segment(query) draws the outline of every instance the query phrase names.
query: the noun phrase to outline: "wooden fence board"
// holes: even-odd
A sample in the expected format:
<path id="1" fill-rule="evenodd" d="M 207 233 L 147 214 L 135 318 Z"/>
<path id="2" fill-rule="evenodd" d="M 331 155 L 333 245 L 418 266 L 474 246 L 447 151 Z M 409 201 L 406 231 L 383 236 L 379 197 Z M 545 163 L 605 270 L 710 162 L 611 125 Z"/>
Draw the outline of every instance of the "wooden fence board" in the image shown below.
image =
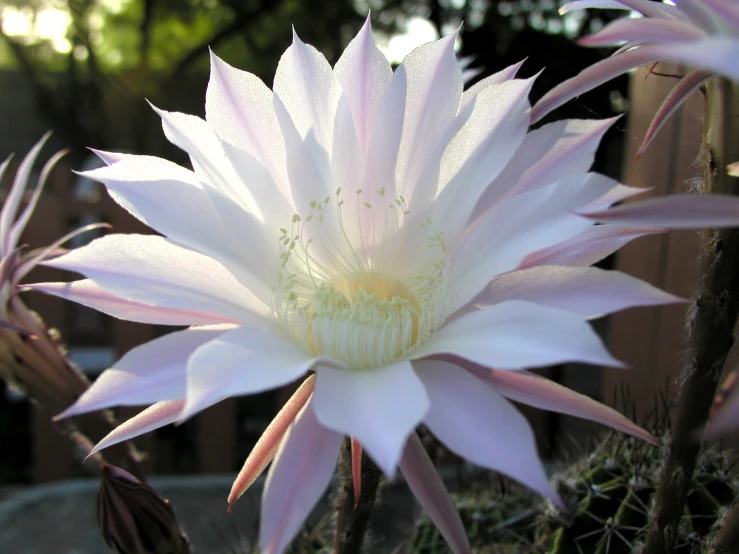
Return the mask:
<path id="1" fill-rule="evenodd" d="M 628 185 L 654 188 L 650 194 L 657 196 L 687 191 L 688 182 L 700 174 L 695 163 L 701 143 L 703 98 L 700 93 L 696 94 L 667 123 L 641 158 L 637 160 L 636 153 L 653 115 L 675 82 L 673 78 L 648 75 L 643 67 L 633 76 L 630 88 L 630 109 L 627 127 L 627 143 L 623 182 Z M 680 360 L 683 350 L 682 334 L 687 304 L 654 308 L 638 308 L 615 314 L 611 320 L 608 344 L 615 355 L 629 364 L 628 371 L 607 369 L 604 380 L 604 395 L 606 399 L 612 398 L 612 390 L 622 384 L 627 386 L 640 418 L 651 412 L 659 393 L 668 383 L 672 386 L 680 368 Z M 616 268 L 682 297 L 690 296 L 695 287 L 698 273 L 698 237 L 692 230 L 640 238 L 619 251 Z M 665 73 L 679 73 L 681 68 L 671 64 L 660 64 L 659 71 Z"/>

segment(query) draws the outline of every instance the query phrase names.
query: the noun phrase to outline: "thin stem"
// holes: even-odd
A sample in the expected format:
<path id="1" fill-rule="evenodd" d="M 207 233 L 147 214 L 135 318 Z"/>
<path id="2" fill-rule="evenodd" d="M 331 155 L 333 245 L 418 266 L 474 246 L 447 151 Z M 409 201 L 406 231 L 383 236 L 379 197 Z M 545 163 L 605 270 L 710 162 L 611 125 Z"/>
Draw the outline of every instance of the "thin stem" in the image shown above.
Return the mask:
<path id="1" fill-rule="evenodd" d="M 685 504 L 701 445 L 694 438 L 694 433 L 707 419 L 727 355 L 734 342 L 733 333 L 739 311 L 739 233 L 732 229 L 706 232 L 703 241 L 701 281 L 688 314 L 687 328 L 689 332 L 690 348 L 685 366 L 679 381 L 680 387 L 676 418 L 655 501 L 651 525 L 642 554 L 661 554 L 671 551 Z M 726 165 L 739 159 L 739 137 L 736 88 L 726 80 L 714 79 L 707 88 L 707 115 L 703 157 L 704 175 L 704 193 L 739 194 L 739 179 L 727 176 Z"/>
<path id="2" fill-rule="evenodd" d="M 336 519 L 334 535 L 334 554 L 359 554 L 367 531 L 370 515 L 374 505 L 381 476 L 381 471 L 367 456 L 363 454 L 361 480 L 361 494 L 359 498 L 359 502 L 355 504 L 354 489 L 352 475 L 352 457 L 350 439 L 346 439 L 343 445 L 339 462 L 340 482 L 336 505 Z"/>

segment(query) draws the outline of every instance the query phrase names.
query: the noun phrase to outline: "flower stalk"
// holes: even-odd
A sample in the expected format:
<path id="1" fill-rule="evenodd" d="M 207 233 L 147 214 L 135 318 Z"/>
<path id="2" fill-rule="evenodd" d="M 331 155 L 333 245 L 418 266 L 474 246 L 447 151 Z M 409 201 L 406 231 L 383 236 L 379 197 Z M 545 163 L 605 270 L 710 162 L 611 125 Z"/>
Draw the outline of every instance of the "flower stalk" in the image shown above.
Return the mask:
<path id="1" fill-rule="evenodd" d="M 359 554 L 367 532 L 369 520 L 376 498 L 382 474 L 380 470 L 365 453 L 361 460 L 360 494 L 355 498 L 355 487 L 353 455 L 350 438 L 346 438 L 343 444 L 339 461 L 340 484 L 336 501 L 336 518 L 334 536 L 334 554 Z"/>
<path id="2" fill-rule="evenodd" d="M 689 333 L 690 350 L 679 382 L 681 386 L 672 438 L 665 461 L 652 515 L 652 526 L 646 540 L 644 554 L 669 552 L 683 511 L 700 447 L 694 439 L 694 432 L 707 420 L 726 358 L 734 342 L 734 330 L 739 312 L 739 267 L 736 262 L 739 257 L 739 235 L 732 228 L 704 232 L 701 265 L 701 280 L 689 311 L 686 325 Z M 739 179 L 727 175 L 726 165 L 739 157 L 739 96 L 736 85 L 724 79 L 715 79 L 707 86 L 705 135 L 701 162 L 704 173 L 703 194 L 723 193 L 739 195 Z"/>

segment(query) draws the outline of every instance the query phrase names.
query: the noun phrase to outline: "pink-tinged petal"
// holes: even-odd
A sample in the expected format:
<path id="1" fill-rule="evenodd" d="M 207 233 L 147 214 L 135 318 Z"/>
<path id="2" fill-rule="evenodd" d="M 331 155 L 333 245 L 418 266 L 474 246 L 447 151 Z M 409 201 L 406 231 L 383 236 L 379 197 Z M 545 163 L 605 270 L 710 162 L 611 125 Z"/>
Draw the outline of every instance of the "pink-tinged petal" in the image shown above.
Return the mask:
<path id="1" fill-rule="evenodd" d="M 49 245 L 29 252 L 24 253 L 19 264 L 12 275 L 16 283 L 22 280 L 37 266 L 44 261 L 53 259 L 65 254 L 69 251 L 61 246 L 76 237 L 84 234 L 92 230 L 111 229 L 112 225 L 105 223 L 92 223 L 74 230 L 57 239 Z"/>
<path id="2" fill-rule="evenodd" d="M 686 22 L 660 19 L 636 19 L 622 18 L 614 21 L 599 31 L 580 40 L 579 44 L 586 46 L 608 46 L 638 40 L 666 44 L 677 42 L 698 40 L 706 37 L 706 33 L 697 27 Z"/>
<path id="3" fill-rule="evenodd" d="M 26 189 L 26 186 L 36 159 L 39 153 L 48 139 L 51 133 L 47 132 L 34 146 L 25 157 L 20 164 L 17 170 L 13 183 L 0 211 L 0 252 L 6 254 L 16 246 L 12 241 L 12 237 L 11 228 Z M 2 174 L 6 170 L 9 160 L 6 160 L 2 167 Z"/>
<path id="4" fill-rule="evenodd" d="M 569 415 L 597 422 L 607 426 L 637 437 L 656 445 L 660 444 L 659 440 L 615 410 L 588 397 L 542 377 L 523 371 L 514 372 L 478 367 L 473 369 L 473 373 L 493 386 L 496 391 L 508 399 L 541 409 Z"/>
<path id="5" fill-rule="evenodd" d="M 420 178 L 429 172 L 428 165 L 438 167 L 440 155 L 445 145 L 446 131 L 458 112 L 463 86 L 460 69 L 453 48 L 458 32 L 454 32 L 450 35 L 417 48 L 404 59 L 399 69 L 407 78 L 407 90 L 402 135 L 397 159 L 396 178 L 399 194 L 405 197 L 412 209 L 423 209 L 423 203 L 432 199 L 438 185 L 437 181 Z"/>
<path id="6" fill-rule="evenodd" d="M 122 153 L 112 152 L 89 148 L 89 150 L 95 154 L 108 166 L 112 165 L 117 162 L 125 159 L 138 157 L 134 155 Z"/>
<path id="7" fill-rule="evenodd" d="M 103 438 L 91 451 L 88 455 L 88 457 L 93 455 L 103 449 L 113 445 L 136 437 L 177 421 L 181 410 L 184 404 L 184 399 L 165 401 L 156 403 L 120 425 L 110 433 Z"/>
<path id="8" fill-rule="evenodd" d="M 362 28 L 353 40 L 348 45 L 334 68 L 334 73 L 347 99 L 351 112 L 361 148 L 366 152 L 372 132 L 372 124 L 377 106 L 392 77 L 392 69 L 388 61 L 375 44 L 371 29 L 371 25 L 369 15 Z"/>
<path id="9" fill-rule="evenodd" d="M 652 188 L 634 187 L 618 184 L 607 193 L 593 202 L 587 205 L 585 210 L 593 210 L 606 208 L 612 205 L 635 196 L 649 192 Z"/>
<path id="10" fill-rule="evenodd" d="M 523 60 L 483 79 L 462 93 L 462 96 L 459 111 L 461 112 L 467 105 L 471 101 L 481 92 L 488 87 L 495 85 L 514 79 L 525 60 Z"/>
<path id="11" fill-rule="evenodd" d="M 648 199 L 619 206 L 608 210 L 583 212 L 580 215 L 595 221 L 606 223 L 625 225 L 658 227 L 669 229 L 714 228 L 739 227 L 739 197 L 717 194 L 702 195 L 688 194 L 675 194 L 668 196 Z"/>
<path id="12" fill-rule="evenodd" d="M 612 254 L 634 239 L 651 234 L 665 233 L 665 229 L 660 229 L 641 227 L 625 227 L 614 225 L 597 225 L 589 228 L 582 233 L 566 241 L 528 254 L 519 265 L 519 269 L 547 265 L 587 266 L 594 264 Z"/>
<path id="13" fill-rule="evenodd" d="M 677 0 L 673 2 L 676 6 L 675 9 L 683 13 L 693 25 L 706 31 L 710 34 L 715 34 L 720 32 L 719 25 L 716 16 L 708 7 L 704 5 L 704 0 Z"/>
<path id="14" fill-rule="evenodd" d="M 705 6 L 715 14 L 735 28 L 739 28 L 739 6 L 734 2 L 730 2 L 726 0 L 704 0 Z"/>
<path id="15" fill-rule="evenodd" d="M 268 315 L 270 309 L 259 300 L 219 263 L 211 258 L 173 244 L 162 237 L 145 235 L 116 235 L 104 236 L 63 256 L 43 263 L 48 266 L 80 273 L 91 279 L 104 290 L 122 298 L 157 307 L 200 311 L 219 315 L 228 320 L 249 321 Z"/>
<path id="16" fill-rule="evenodd" d="M 624 365 L 610 355 L 599 337 L 579 315 L 522 301 L 513 300 L 469 313 L 444 326 L 431 340 L 412 353 L 413 359 L 438 355 L 449 355 L 469 360 L 481 365 L 503 369 L 516 369 L 554 365 L 566 362 L 580 362 L 617 367 Z"/>
<path id="17" fill-rule="evenodd" d="M 393 476 L 407 438 L 422 420 L 430 404 L 423 387 L 409 362 L 402 361 L 386 367 L 364 371 L 347 371 L 320 366 L 316 368 L 317 378 L 313 405 L 320 424 L 336 431 L 356 438 L 386 475 Z"/>
<path id="18" fill-rule="evenodd" d="M 576 0 L 565 5 L 559 10 L 561 15 L 575 10 L 592 8 L 603 9 L 612 9 L 631 10 L 636 11 L 650 18 L 665 19 L 663 18 L 671 19 L 682 17 L 678 9 L 673 6 L 663 6 L 651 0 Z"/>
<path id="19" fill-rule="evenodd" d="M 468 226 L 459 244 L 447 243 L 447 247 L 452 253 L 449 275 L 450 312 L 455 311 L 469 302 L 497 275 L 516 269 L 528 254 L 560 243 L 579 235 L 592 226 L 588 220 L 574 213 L 600 198 L 617 185 L 616 181 L 595 173 L 589 173 L 559 180 L 552 185 L 503 199 Z"/>
<path id="20" fill-rule="evenodd" d="M 641 156 L 664 124 L 682 105 L 690 96 L 711 78 L 711 74 L 703 71 L 694 71 L 682 78 L 670 92 L 658 109 L 654 116 L 646 133 L 643 141 L 637 153 L 637 158 Z"/>
<path id="21" fill-rule="evenodd" d="M 285 196 L 289 194 L 285 164 L 286 155 L 284 142 L 273 106 L 273 93 L 257 76 L 230 66 L 211 52 L 211 67 L 210 78 L 206 94 L 206 120 L 222 140 L 249 154 L 267 171 L 276 185 Z M 250 180 L 242 181 L 251 188 Z M 231 160 L 235 162 L 235 157 L 230 156 Z"/>
<path id="22" fill-rule="evenodd" d="M 142 323 L 177 326 L 182 325 L 208 325 L 224 323 L 238 323 L 237 320 L 214 314 L 192 310 L 158 307 L 120 298 L 108 292 L 89 279 L 71 282 L 45 283 L 26 285 L 22 289 L 33 290 L 60 297 L 81 304 L 117 318 Z"/>
<path id="23" fill-rule="evenodd" d="M 181 414 L 183 421 L 197 412 L 228 397 L 263 392 L 294 381 L 303 375 L 317 363 L 337 364 L 331 360 L 323 357 L 315 357 L 307 351 L 288 340 L 269 324 L 259 327 L 243 325 L 202 346 L 190 357 L 187 369 L 187 402 Z"/>
<path id="24" fill-rule="evenodd" d="M 491 388 L 486 386 L 476 377 L 459 367 L 443 361 L 428 360 L 414 363 L 417 372 L 427 390 L 432 405 L 424 421 L 433 434 L 455 453 L 476 464 L 504 474 L 561 504 L 557 495 L 550 485 L 536 449 L 534 435 L 526 419 L 506 400 Z"/>
<path id="25" fill-rule="evenodd" d="M 727 433 L 735 431 L 739 425 L 739 394 L 733 393 L 723 406 L 719 409 L 717 413 L 710 418 L 702 434 L 703 440 L 714 440 Z"/>
<path id="26" fill-rule="evenodd" d="M 72 406 L 55 418 L 59 419 L 116 406 L 131 406 L 148 405 L 165 400 L 182 399 L 186 392 L 186 370 L 188 359 L 195 350 L 204 344 L 217 338 L 229 330 L 232 326 L 216 326 L 210 327 L 193 328 L 168 334 L 132 349 L 110 368 L 105 370 Z"/>
<path id="27" fill-rule="evenodd" d="M 272 461 L 285 434 L 290 426 L 311 397 L 314 387 L 315 376 L 311 375 L 300 386 L 270 423 L 251 451 L 233 484 L 227 500 L 230 505 L 240 498 Z"/>
<path id="28" fill-rule="evenodd" d="M 259 535 L 260 552 L 264 554 L 281 554 L 288 546 L 326 489 L 330 481 L 337 461 L 342 439 L 341 435 L 322 426 L 318 421 L 310 403 L 302 411 L 293 424 L 282 442 L 266 481 L 262 497 L 260 530 Z"/>
<path id="29" fill-rule="evenodd" d="M 660 59 L 670 60 L 717 73 L 734 80 L 739 80 L 739 38 L 729 37 L 710 37 L 701 41 L 684 44 L 677 44 L 655 47 Z"/>
<path id="30" fill-rule="evenodd" d="M 56 164 L 68 151 L 62 150 L 50 158 L 45 164 L 40 172 L 36 186 L 22 214 L 13 225 L 10 231 L 8 239 L 8 247 L 12 248 L 16 246 L 27 225 L 28 221 L 33 213 L 49 175 Z"/>
<path id="31" fill-rule="evenodd" d="M 411 490 L 435 525 L 439 530 L 454 554 L 473 554 L 469 543 L 464 526 L 453 502 L 433 463 L 429 457 L 415 431 L 408 439 L 399 465 L 405 479 Z"/>
<path id="32" fill-rule="evenodd" d="M 538 121 L 552 111 L 572 99 L 620 75 L 638 67 L 664 58 L 664 52 L 657 46 L 643 46 L 633 50 L 621 53 L 596 63 L 586 68 L 576 76 L 559 84 L 541 98 L 533 108 L 531 118 L 533 123 Z"/>
<path id="33" fill-rule="evenodd" d="M 577 314 L 587 318 L 599 317 L 631 307 L 659 305 L 684 302 L 684 300 L 667 293 L 645 282 L 618 271 L 609 271 L 591 267 L 543 266 L 510 272 L 495 278 L 490 284 L 473 302 L 468 311 L 481 307 L 489 306 L 511 300 L 521 300 Z"/>
<path id="34" fill-rule="evenodd" d="M 352 478 L 355 503 L 355 507 L 359 504 L 361 493 L 361 482 L 362 460 L 363 451 L 360 443 L 355 439 L 351 437 L 351 456 Z"/>
<path id="35" fill-rule="evenodd" d="M 30 331 L 20 326 L 8 321 L 4 320 L 0 320 L 0 329 L 12 331 L 22 335 L 30 337 L 35 339 L 35 335 Z"/>
<path id="36" fill-rule="evenodd" d="M 596 151 L 605 133 L 619 117 L 601 120 L 566 120 L 548 124 L 527 134 L 522 145 L 501 174 L 489 185 L 480 198 L 472 216 L 473 219 L 481 215 L 503 197 L 522 193 L 549 185 L 560 179 L 586 173 L 592 166 Z"/>
<path id="37" fill-rule="evenodd" d="M 273 89 L 287 110 L 301 138 L 305 138 L 310 128 L 314 130 L 318 144 L 325 150 L 330 150 L 333 133 L 333 125 L 336 107 L 341 93 L 341 87 L 325 57 L 312 46 L 303 43 L 293 29 L 293 42 L 280 59 L 275 75 Z M 287 148 L 289 153 L 290 147 L 288 143 Z"/>

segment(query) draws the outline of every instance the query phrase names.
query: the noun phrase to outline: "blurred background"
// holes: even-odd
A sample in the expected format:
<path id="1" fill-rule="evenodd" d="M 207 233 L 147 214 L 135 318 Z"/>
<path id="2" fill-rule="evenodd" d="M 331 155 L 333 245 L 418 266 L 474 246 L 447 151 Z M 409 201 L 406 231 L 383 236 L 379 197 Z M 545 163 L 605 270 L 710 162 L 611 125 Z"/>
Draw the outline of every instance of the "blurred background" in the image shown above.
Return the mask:
<path id="1" fill-rule="evenodd" d="M 520 76 L 528 77 L 544 70 L 534 86 L 532 100 L 611 52 L 579 47 L 575 39 L 598 29 L 619 13 L 594 10 L 558 15 L 559 0 L 3 0 L 0 4 L 0 160 L 16 152 L 12 168 L 47 129 L 55 132 L 40 161 L 62 147 L 71 151 L 54 171 L 23 241 L 33 247 L 45 245 L 78 226 L 100 221 L 111 223 L 115 232 L 150 232 L 110 200 L 102 186 L 74 175 L 71 170 L 92 168 L 98 163 L 87 147 L 162 156 L 187 166 L 187 157 L 165 140 L 158 119 L 145 100 L 163 109 L 203 115 L 210 48 L 232 65 L 257 74 L 269 86 L 281 54 L 291 43 L 291 25 L 334 64 L 371 9 L 376 40 L 394 65 L 416 46 L 449 33 L 463 23 L 458 44 L 458 56 L 468 58 L 479 79 L 526 58 Z M 548 119 L 609 117 L 635 108 L 609 132 L 598 154 L 595 169 L 633 185 L 654 186 L 661 192 L 677 189 L 694 172 L 691 165 L 700 139 L 700 98 L 684 109 L 686 119 L 673 118 L 652 150 L 634 168 L 634 152 L 659 101 L 673 83 L 672 79 L 643 74 L 618 78 L 553 113 Z M 677 364 L 675 358 L 683 307 L 635 311 L 596 324 L 616 354 L 632 365 L 632 382 L 622 389 L 623 374 L 582 367 L 551 368 L 544 374 L 598 399 L 616 403 L 638 411 L 636 418 L 646 418 Z M 290 391 L 277 392 L 223 402 L 180 427 L 167 427 L 138 441 L 147 455 L 146 468 L 153 474 L 229 473 L 239 469 L 247 454 Z M 84 471 L 46 414 L 0 383 L 0 490 L 84 475 Z M 172 329 L 118 321 L 82 306 L 39 295 L 26 295 L 28 304 L 59 332 L 72 360 L 92 378 L 134 346 Z M 655 284 L 669 282 L 670 292 L 690 294 L 694 254 L 676 253 L 664 237 L 649 237 L 603 265 L 624 267 Z M 582 423 L 549 414 L 527 412 L 538 435 L 543 456 L 554 455 L 553 445 L 567 443 L 573 435 L 583 436 Z M 30 281 L 62 280 L 71 277 L 44 268 L 31 275 Z M 72 248 L 95 237 L 93 232 L 74 240 Z M 137 412 L 128 408 L 118 414 L 125 418 Z M 681 151 L 674 142 L 689 137 Z"/>

